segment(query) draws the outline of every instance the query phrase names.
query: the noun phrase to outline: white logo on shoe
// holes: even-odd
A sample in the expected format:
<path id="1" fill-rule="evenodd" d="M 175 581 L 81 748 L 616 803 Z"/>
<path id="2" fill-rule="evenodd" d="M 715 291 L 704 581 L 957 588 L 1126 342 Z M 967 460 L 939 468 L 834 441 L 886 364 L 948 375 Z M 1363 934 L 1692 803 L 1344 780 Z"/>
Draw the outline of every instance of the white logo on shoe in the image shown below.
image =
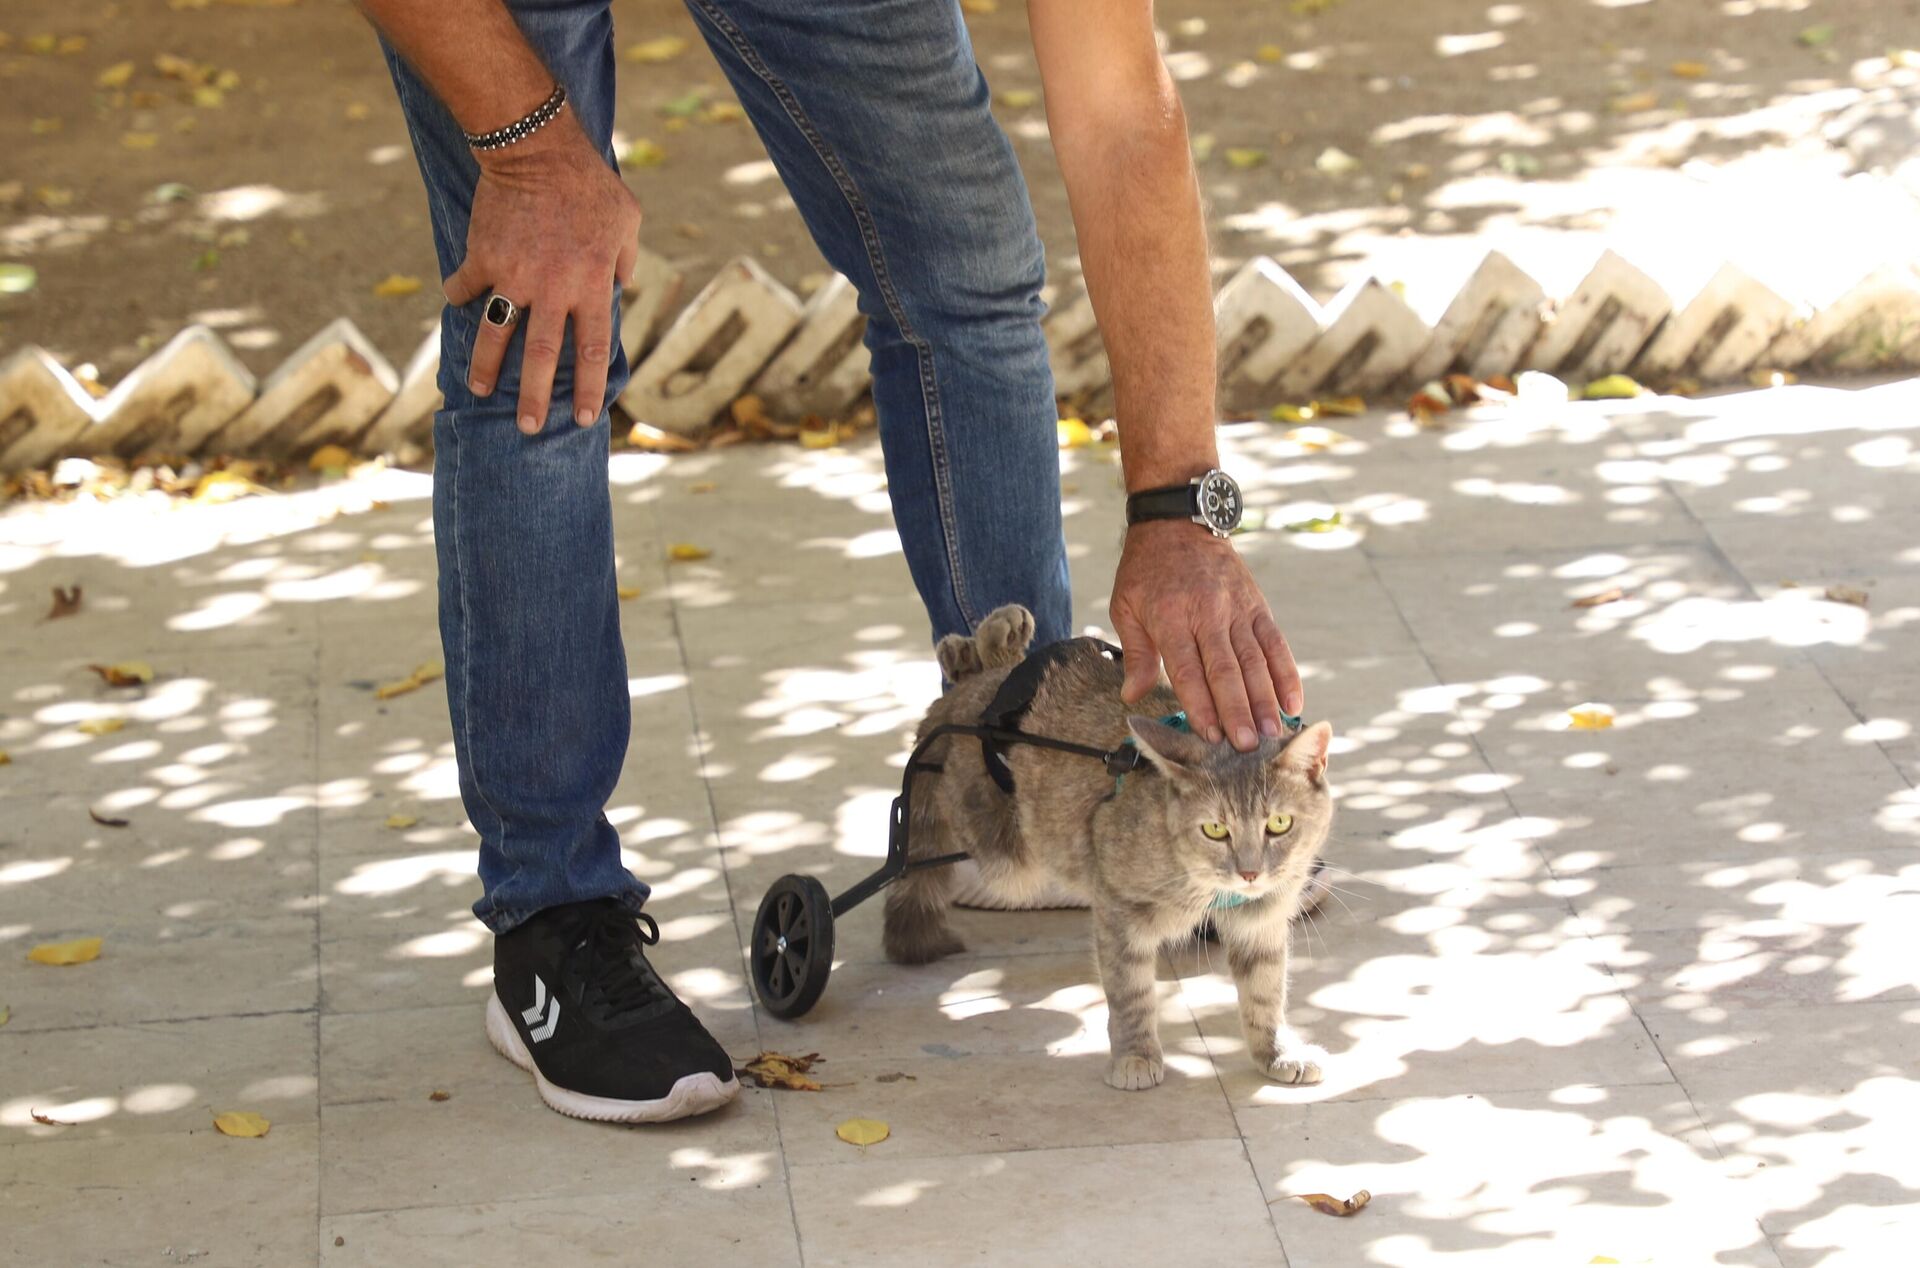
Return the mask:
<path id="1" fill-rule="evenodd" d="M 556 1030 L 561 1007 L 557 997 L 550 997 L 542 979 L 536 973 L 535 980 L 536 994 L 534 1004 L 520 1015 L 529 1029 L 529 1039 L 536 1044 L 551 1037 Z M 544 1010 L 545 1014 L 544 1023 L 539 1024 Z"/>

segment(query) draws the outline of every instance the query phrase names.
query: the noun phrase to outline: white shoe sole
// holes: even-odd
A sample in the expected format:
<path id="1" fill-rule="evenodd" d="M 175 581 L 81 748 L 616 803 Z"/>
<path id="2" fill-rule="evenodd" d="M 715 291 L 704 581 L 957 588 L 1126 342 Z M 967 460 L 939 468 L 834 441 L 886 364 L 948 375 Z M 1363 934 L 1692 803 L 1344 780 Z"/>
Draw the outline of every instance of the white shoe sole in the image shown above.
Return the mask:
<path id="1" fill-rule="evenodd" d="M 724 1081 L 707 1071 L 681 1077 L 664 1098 L 648 1101 L 629 1101 L 574 1092 L 552 1084 L 539 1071 L 497 995 L 490 995 L 485 1017 L 488 1039 L 499 1053 L 533 1076 L 544 1103 L 559 1113 L 586 1120 L 622 1123 L 663 1122 L 710 1112 L 733 1100 L 740 1090 L 739 1081 L 731 1076 Z"/>

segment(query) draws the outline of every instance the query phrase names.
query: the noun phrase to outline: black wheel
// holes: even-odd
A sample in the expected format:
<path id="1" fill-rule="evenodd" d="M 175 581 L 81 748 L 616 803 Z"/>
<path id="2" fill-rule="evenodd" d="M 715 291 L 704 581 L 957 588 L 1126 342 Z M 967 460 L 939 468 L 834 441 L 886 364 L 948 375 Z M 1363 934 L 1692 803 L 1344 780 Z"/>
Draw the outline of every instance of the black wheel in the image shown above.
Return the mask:
<path id="1" fill-rule="evenodd" d="M 767 1010 L 780 1019 L 797 1018 L 811 1009 L 825 988 L 832 964 L 834 949 L 833 916 L 829 894 L 819 880 L 803 875 L 786 875 L 777 880 L 763 898 L 755 918 L 750 949 L 750 966 L 755 992 Z"/>

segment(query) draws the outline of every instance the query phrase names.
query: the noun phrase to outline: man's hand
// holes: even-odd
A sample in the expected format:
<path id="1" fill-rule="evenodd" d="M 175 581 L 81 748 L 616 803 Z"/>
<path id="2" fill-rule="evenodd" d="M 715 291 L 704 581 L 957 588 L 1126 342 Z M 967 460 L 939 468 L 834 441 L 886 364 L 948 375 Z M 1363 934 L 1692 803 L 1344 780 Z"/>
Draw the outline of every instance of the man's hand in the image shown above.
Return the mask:
<path id="1" fill-rule="evenodd" d="M 1251 574 L 1230 543 L 1189 522 L 1160 519 L 1130 526 L 1115 582 L 1109 613 L 1126 655 L 1123 699 L 1132 704 L 1154 686 L 1161 661 L 1194 731 L 1215 744 L 1226 737 L 1242 752 L 1256 748 L 1260 734 L 1273 738 L 1284 734 L 1279 711 L 1300 715 L 1304 701 L 1299 677 L 1289 648 Z"/>
<path id="2" fill-rule="evenodd" d="M 474 194 L 465 260 L 443 286 L 448 301 L 458 306 L 494 290 L 521 307 L 526 331 L 516 414 L 520 430 L 531 435 L 544 427 L 568 318 L 573 320 L 575 422 L 592 426 L 603 407 L 613 337 L 611 310 L 613 284 L 627 285 L 635 267 L 641 210 L 636 200 L 581 131 L 568 110 L 546 128 L 519 143 L 480 155 L 482 172 Z M 472 352 L 469 389 L 484 398 L 493 392 L 513 329 L 481 323 Z"/>

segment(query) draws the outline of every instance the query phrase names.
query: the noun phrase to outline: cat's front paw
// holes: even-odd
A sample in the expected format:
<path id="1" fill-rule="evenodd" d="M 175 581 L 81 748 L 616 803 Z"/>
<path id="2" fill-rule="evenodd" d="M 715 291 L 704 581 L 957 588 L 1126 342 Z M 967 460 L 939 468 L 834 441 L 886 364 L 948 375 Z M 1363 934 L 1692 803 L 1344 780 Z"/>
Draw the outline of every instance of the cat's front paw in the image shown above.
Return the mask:
<path id="1" fill-rule="evenodd" d="M 1112 1058 L 1106 1078 L 1107 1084 L 1117 1089 L 1129 1091 L 1148 1090 L 1160 1084 L 1164 1078 L 1164 1063 L 1160 1058 L 1141 1055 L 1125 1055 Z"/>
<path id="2" fill-rule="evenodd" d="M 1280 1050 L 1272 1060 L 1263 1066 L 1263 1074 L 1278 1083 L 1295 1086 L 1308 1086 L 1320 1083 L 1323 1077 L 1322 1064 L 1328 1060 L 1325 1051 L 1313 1045 L 1295 1044 Z"/>

